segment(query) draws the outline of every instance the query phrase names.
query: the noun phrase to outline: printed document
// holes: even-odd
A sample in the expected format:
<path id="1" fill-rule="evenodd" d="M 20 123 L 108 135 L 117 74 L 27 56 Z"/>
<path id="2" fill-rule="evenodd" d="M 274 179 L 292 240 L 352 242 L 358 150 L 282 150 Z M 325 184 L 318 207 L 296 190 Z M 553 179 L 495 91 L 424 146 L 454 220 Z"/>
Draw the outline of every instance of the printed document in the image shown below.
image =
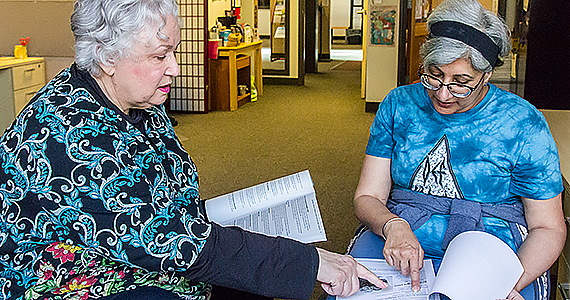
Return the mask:
<path id="1" fill-rule="evenodd" d="M 382 259 L 367 259 L 355 258 L 358 262 L 366 267 L 380 278 L 388 282 L 389 287 L 381 290 L 361 286 L 360 291 L 345 299 L 356 300 L 398 300 L 402 299 L 413 300 L 427 300 L 435 277 L 432 261 L 428 259 L 424 260 L 424 266 L 420 271 L 420 277 L 421 287 L 419 292 L 412 292 L 411 285 L 411 276 L 402 276 L 401 272 L 390 266 Z M 439 295 L 435 295 L 429 300 L 439 300 Z"/>
<path id="2" fill-rule="evenodd" d="M 326 236 L 312 181 L 309 170 L 297 173 L 234 192 L 205 201 L 206 211 L 209 219 L 223 226 L 238 226 L 246 230 L 273 236 L 282 236 L 306 243 L 326 241 Z"/>
<path id="3" fill-rule="evenodd" d="M 524 270 L 521 263 L 514 251 L 500 239 L 488 233 L 477 231 L 468 231 L 457 235 L 450 243 L 443 257 L 437 276 L 434 275 L 434 268 L 431 260 L 424 260 L 424 266 L 420 273 L 421 289 L 417 294 L 411 291 L 411 276 L 404 276 L 393 267 L 391 267 L 382 259 L 355 259 L 379 277 L 388 281 L 389 287 L 382 290 L 369 285 L 361 286 L 360 291 L 347 299 L 372 300 L 404 299 L 421 300 L 440 300 L 440 293 L 454 300 L 486 300 L 505 299 L 518 281 Z"/>

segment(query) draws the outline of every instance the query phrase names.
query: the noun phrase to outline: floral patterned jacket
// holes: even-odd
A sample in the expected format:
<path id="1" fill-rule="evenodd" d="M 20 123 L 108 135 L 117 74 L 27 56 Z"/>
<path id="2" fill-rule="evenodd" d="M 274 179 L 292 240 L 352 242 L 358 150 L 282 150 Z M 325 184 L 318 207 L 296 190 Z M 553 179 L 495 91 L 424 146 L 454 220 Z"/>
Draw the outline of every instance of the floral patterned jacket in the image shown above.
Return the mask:
<path id="1" fill-rule="evenodd" d="M 196 167 L 177 138 L 166 113 L 161 107 L 155 107 L 139 112 L 145 115 L 139 128 L 126 121 L 124 116 L 101 104 L 94 86 L 85 79 L 85 74 L 74 65 L 60 73 L 38 92 L 0 139 L 0 199 L 1 203 L 0 226 L 0 299 L 85 299 L 105 296 L 138 286 L 149 285 L 162 287 L 174 291 L 184 298 L 208 299 L 210 285 L 189 281 L 178 274 L 187 270 L 197 259 L 211 231 L 200 204 Z"/>

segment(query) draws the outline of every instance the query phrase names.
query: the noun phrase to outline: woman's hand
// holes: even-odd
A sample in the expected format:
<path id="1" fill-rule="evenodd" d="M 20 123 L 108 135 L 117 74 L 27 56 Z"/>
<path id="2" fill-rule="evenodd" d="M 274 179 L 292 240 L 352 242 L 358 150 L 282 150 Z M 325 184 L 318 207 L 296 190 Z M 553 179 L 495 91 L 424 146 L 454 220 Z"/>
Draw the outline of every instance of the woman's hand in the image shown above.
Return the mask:
<path id="1" fill-rule="evenodd" d="M 390 170 L 391 163 L 390 159 L 377 157 L 366 155 L 364 162 L 358 187 L 356 188 L 354 203 L 356 216 L 361 222 L 372 230 L 375 234 L 383 235 L 387 238 L 383 252 L 387 263 L 401 271 L 403 275 L 411 275 L 412 283 L 412 290 L 419 291 L 420 287 L 420 270 L 423 266 L 423 259 L 424 253 L 417 239 L 411 230 L 407 222 L 395 220 L 384 226 L 388 220 L 397 216 L 388 210 L 386 205 L 392 185 Z"/>
<path id="2" fill-rule="evenodd" d="M 398 220 L 390 223 L 384 228 L 384 234 L 386 238 L 386 242 L 383 251 L 386 260 L 389 265 L 393 266 L 402 273 L 403 276 L 411 275 L 412 290 L 417 293 L 420 289 L 420 271 L 423 267 L 423 260 L 424 252 L 413 232 L 412 232 L 408 223 L 403 220 Z"/>
<path id="3" fill-rule="evenodd" d="M 508 296 L 507 299 L 500 299 L 503 300 L 526 300 L 514 289 L 513 289 Z"/>
<path id="4" fill-rule="evenodd" d="M 359 278 L 363 278 L 380 288 L 385 288 L 389 286 L 381 280 L 373 273 L 355 261 L 351 256 L 337 254 L 318 248 L 317 249 L 319 256 L 319 267 L 317 275 L 317 279 L 321 284 L 322 288 L 330 295 L 335 295 L 343 297 L 349 296 L 358 291 L 360 287 L 359 282 Z"/>

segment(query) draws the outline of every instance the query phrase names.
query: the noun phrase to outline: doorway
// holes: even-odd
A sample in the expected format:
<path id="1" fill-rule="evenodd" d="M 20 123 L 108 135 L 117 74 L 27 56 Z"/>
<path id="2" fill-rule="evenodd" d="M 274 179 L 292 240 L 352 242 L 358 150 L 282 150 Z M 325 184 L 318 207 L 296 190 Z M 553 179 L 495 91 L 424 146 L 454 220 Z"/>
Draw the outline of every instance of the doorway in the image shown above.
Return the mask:
<path id="1" fill-rule="evenodd" d="M 289 1 L 285 0 L 258 0 L 258 34 L 262 41 L 262 64 L 263 74 L 279 74 L 288 75 L 289 46 Z"/>
<path id="2" fill-rule="evenodd" d="M 330 35 L 331 39 L 330 58 L 333 63 L 331 69 L 340 68 L 344 64 L 351 64 L 353 67 L 357 65 L 361 66 L 363 58 L 362 36 L 363 14 L 363 0 L 338 0 L 331 3 L 331 21 L 330 19 L 331 26 Z"/>

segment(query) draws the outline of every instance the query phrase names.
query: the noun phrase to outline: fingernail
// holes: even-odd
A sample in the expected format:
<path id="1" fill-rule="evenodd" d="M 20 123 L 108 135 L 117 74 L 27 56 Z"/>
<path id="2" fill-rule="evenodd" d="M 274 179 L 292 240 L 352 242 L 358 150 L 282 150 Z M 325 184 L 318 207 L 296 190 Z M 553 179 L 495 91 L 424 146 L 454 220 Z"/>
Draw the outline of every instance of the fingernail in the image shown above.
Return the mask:
<path id="1" fill-rule="evenodd" d="M 414 286 L 412 289 L 413 292 L 419 292 L 420 291 L 420 287 Z"/>

